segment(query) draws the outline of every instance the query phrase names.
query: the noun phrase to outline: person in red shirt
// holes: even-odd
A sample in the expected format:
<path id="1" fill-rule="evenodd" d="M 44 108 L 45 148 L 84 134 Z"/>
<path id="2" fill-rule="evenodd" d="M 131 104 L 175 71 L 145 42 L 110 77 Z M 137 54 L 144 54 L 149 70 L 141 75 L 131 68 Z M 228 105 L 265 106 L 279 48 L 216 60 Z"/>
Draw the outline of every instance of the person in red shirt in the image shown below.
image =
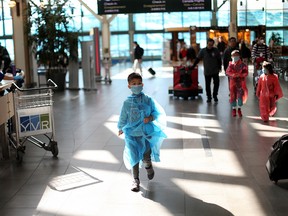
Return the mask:
<path id="1" fill-rule="evenodd" d="M 248 96 L 248 90 L 246 84 L 246 78 L 248 75 L 248 69 L 247 65 L 243 63 L 240 57 L 240 55 L 239 50 L 233 50 L 231 54 L 232 61 L 230 61 L 228 67 L 226 71 L 226 73 L 229 78 L 230 103 L 232 108 L 232 116 L 234 117 L 236 116 L 236 112 L 237 106 L 238 104 L 238 116 L 242 118 L 242 112 L 241 107 L 242 107 L 244 103 L 246 103 Z"/>

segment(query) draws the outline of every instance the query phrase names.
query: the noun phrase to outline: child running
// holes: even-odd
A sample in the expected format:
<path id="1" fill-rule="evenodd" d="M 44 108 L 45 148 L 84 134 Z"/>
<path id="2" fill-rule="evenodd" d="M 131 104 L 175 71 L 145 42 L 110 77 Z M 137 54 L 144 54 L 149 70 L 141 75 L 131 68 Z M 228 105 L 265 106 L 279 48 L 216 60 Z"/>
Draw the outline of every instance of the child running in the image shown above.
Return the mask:
<path id="1" fill-rule="evenodd" d="M 152 161 L 159 162 L 160 160 L 160 148 L 163 141 L 166 136 L 163 131 L 166 126 L 166 115 L 162 107 L 153 99 L 142 92 L 143 88 L 142 76 L 138 73 L 133 72 L 128 77 L 128 87 L 132 93 L 124 102 L 122 107 L 118 125 L 119 132 L 118 135 L 125 134 L 125 146 L 123 156 L 124 163 L 127 169 L 132 171 L 133 181 L 131 190 L 135 192 L 141 191 L 140 190 L 139 167 L 141 167 L 142 161 L 147 172 L 147 176 L 149 180 L 152 180 L 154 176 L 154 171 Z"/>
<path id="2" fill-rule="evenodd" d="M 242 118 L 242 112 L 241 107 L 242 107 L 244 103 L 246 103 L 248 95 L 248 90 L 246 84 L 246 78 L 248 75 L 248 69 L 247 65 L 243 63 L 240 57 L 240 55 L 239 50 L 233 50 L 231 54 L 232 62 L 229 62 L 229 65 L 226 71 L 226 73 L 229 78 L 230 103 L 232 108 L 232 116 L 234 117 L 236 116 L 236 112 L 237 106 L 238 104 L 238 116 Z"/>
<path id="3" fill-rule="evenodd" d="M 283 97 L 283 93 L 279 82 L 277 74 L 274 73 L 273 68 L 270 62 L 268 62 L 264 61 L 263 66 L 263 71 L 264 73 L 259 77 L 256 93 L 256 95 L 259 99 L 259 106 L 261 119 L 265 122 L 269 122 L 269 116 L 274 116 L 277 110 L 276 103 L 279 99 Z"/>

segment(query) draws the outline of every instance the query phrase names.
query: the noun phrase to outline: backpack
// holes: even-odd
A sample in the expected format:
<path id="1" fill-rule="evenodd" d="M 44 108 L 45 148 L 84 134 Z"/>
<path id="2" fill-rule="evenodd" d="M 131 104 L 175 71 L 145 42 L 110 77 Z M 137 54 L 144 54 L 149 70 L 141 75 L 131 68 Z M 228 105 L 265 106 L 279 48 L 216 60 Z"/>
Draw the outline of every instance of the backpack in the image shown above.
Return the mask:
<path id="1" fill-rule="evenodd" d="M 140 46 L 139 53 L 142 57 L 144 54 L 144 49 L 141 47 Z"/>
<path id="2" fill-rule="evenodd" d="M 288 135 L 286 134 L 280 138 L 276 141 L 272 147 L 272 151 L 270 155 L 266 164 L 266 168 L 268 172 L 270 180 L 275 182 L 276 184 L 278 180 L 283 179 L 287 179 L 288 177 L 288 168 L 287 170 L 288 164 Z"/>

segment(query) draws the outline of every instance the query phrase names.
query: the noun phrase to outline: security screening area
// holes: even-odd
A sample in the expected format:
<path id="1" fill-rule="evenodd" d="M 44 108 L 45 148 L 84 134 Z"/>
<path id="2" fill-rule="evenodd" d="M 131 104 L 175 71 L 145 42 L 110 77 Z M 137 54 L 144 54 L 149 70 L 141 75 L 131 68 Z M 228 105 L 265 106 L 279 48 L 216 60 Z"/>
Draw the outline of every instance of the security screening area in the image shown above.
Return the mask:
<path id="1" fill-rule="evenodd" d="M 170 41 L 162 40 L 159 56 L 166 54 L 164 60 L 152 54 L 151 41 L 146 43 L 136 33 L 125 46 L 126 59 L 115 55 L 115 40 L 112 23 L 123 15 L 109 11 L 109 15 L 101 14 L 98 10 L 90 11 L 111 21 L 109 29 L 94 27 L 87 39 L 78 43 L 80 62 L 74 62 L 66 68 L 64 89 L 58 90 L 59 84 L 52 79 L 47 86 L 47 68 L 40 66 L 32 72 L 19 62 L 24 61 L 18 51 L 19 45 L 15 38 L 15 54 L 10 52 L 11 59 L 25 71 L 24 84 L 18 89 L 14 84 L 18 79 L 2 79 L 0 89 L 3 93 L 0 98 L 1 110 L 0 121 L 1 127 L 0 144 L 0 215 L 57 215 L 61 216 L 116 215 L 220 215 L 265 215 L 286 216 L 288 196 L 287 169 L 283 166 L 272 174 L 275 158 L 271 156 L 271 152 L 285 145 L 286 141 L 288 114 L 286 54 L 285 35 L 287 30 L 283 30 L 281 52 L 273 53 L 273 67 L 284 95 L 276 103 L 278 111 L 265 122 L 259 109 L 260 99 L 255 92 L 254 65 L 249 59 L 245 81 L 248 94 L 240 115 L 232 115 L 230 83 L 222 65 L 219 71 L 219 87 L 216 102 L 213 92 L 214 80 L 211 84 L 211 93 L 213 97 L 209 100 L 206 89 L 204 58 L 196 62 L 196 58 L 202 49 L 208 47 L 207 37 L 211 38 L 216 53 L 218 37 L 234 37 L 240 40 L 238 35 L 248 35 L 252 46 L 253 37 L 263 36 L 263 28 L 257 25 L 250 29 L 249 34 L 235 28 L 224 29 L 215 27 L 213 31 L 201 27 L 191 28 L 173 28 L 173 33 L 163 30 Z M 131 191 L 132 177 L 124 162 L 123 153 L 126 144 L 125 135 L 119 135 L 118 124 L 123 103 L 132 93 L 126 78 L 135 71 L 142 74 L 143 93 L 153 98 L 165 111 L 166 128 L 162 131 L 166 136 L 160 148 L 160 162 L 153 161 L 154 177 L 149 176 L 144 163 L 139 169 L 140 186 L 137 192 Z M 219 7 L 219 17 L 224 7 L 231 8 L 231 22 L 237 25 L 236 11 L 249 6 L 249 1 L 229 1 L 211 1 L 211 11 L 215 11 L 214 3 Z M 181 42 L 195 46 L 196 52 L 190 63 L 177 39 L 184 38 Z M 136 49 L 135 41 L 144 48 L 143 61 L 137 61 L 138 66 L 134 69 L 133 49 Z M 288 3 L 280 1 L 276 4 L 286 13 Z M 19 19 L 15 5 L 12 9 L 13 23 Z M 80 1 L 83 8 L 88 8 L 88 2 Z M 268 8 L 268 1 L 262 1 L 264 9 Z M 270 28 L 266 26 L 265 34 L 269 34 Z M 126 34 L 120 33 L 116 36 L 120 38 Z M 103 37 L 104 33 L 110 37 Z M 149 121 L 154 119 L 149 116 Z"/>

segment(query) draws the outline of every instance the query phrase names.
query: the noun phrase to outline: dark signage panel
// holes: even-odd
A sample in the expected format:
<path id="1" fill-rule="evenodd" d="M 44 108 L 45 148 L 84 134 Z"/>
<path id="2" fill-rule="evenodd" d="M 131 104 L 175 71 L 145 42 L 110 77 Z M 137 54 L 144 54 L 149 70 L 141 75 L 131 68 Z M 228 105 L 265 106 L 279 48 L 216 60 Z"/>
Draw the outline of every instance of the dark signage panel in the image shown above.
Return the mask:
<path id="1" fill-rule="evenodd" d="M 117 14 L 138 13 L 142 13 L 163 12 L 168 12 L 191 11 L 211 11 L 211 0 L 98 0 L 98 14 Z"/>

